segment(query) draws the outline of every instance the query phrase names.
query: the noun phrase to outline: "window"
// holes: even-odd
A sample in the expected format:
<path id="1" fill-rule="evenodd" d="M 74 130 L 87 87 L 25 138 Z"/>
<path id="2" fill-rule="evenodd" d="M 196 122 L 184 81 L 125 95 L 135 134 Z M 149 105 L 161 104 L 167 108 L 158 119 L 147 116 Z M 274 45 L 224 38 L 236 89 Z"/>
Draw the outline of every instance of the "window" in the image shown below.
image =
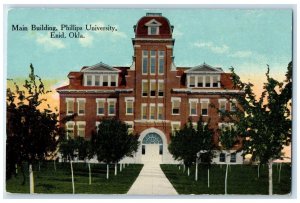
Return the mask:
<path id="1" fill-rule="evenodd" d="M 195 76 L 189 76 L 189 87 L 195 87 Z"/>
<path id="2" fill-rule="evenodd" d="M 219 87 L 218 76 L 214 76 L 212 77 L 213 81 L 213 87 Z"/>
<path id="3" fill-rule="evenodd" d="M 95 86 L 100 86 L 100 75 L 95 75 Z"/>
<path id="4" fill-rule="evenodd" d="M 105 99 L 103 98 L 99 99 L 96 99 L 97 107 L 97 115 L 104 115 L 105 113 Z"/>
<path id="5" fill-rule="evenodd" d="M 134 98 L 132 97 L 128 98 L 125 98 L 126 106 L 126 115 L 133 115 L 133 108 Z"/>
<path id="6" fill-rule="evenodd" d="M 179 122 L 171 122 L 171 127 L 172 135 L 175 135 L 175 131 L 180 130 L 180 125 L 182 124 L 178 121 Z"/>
<path id="7" fill-rule="evenodd" d="M 86 85 L 88 86 L 92 86 L 92 75 L 87 75 L 86 78 Z"/>
<path id="8" fill-rule="evenodd" d="M 146 80 L 142 80 L 142 96 L 144 97 L 148 96 L 148 81 Z"/>
<path id="9" fill-rule="evenodd" d="M 150 95 L 151 97 L 155 97 L 156 95 L 156 80 L 150 80 Z"/>
<path id="10" fill-rule="evenodd" d="M 225 154 L 226 153 L 220 153 L 219 158 L 219 162 L 225 162 L 226 159 Z"/>
<path id="11" fill-rule="evenodd" d="M 236 153 L 231 153 L 230 156 L 230 161 L 231 163 L 235 163 L 236 161 Z"/>
<path id="12" fill-rule="evenodd" d="M 223 114 L 226 110 L 226 102 L 227 104 L 226 99 L 219 99 L 219 112 L 220 110 Z"/>
<path id="13" fill-rule="evenodd" d="M 199 87 L 203 87 L 203 76 L 198 76 L 197 80 L 198 78 L 198 82 L 197 86 Z"/>
<path id="14" fill-rule="evenodd" d="M 207 99 L 202 99 L 200 100 L 201 104 L 201 112 L 202 116 L 208 116 L 208 108 L 209 100 Z"/>
<path id="15" fill-rule="evenodd" d="M 159 51 L 159 57 L 158 64 L 159 62 L 158 67 L 158 73 L 161 75 L 165 74 L 164 73 L 164 65 L 165 61 L 164 59 L 165 55 L 165 51 Z"/>
<path id="16" fill-rule="evenodd" d="M 76 99 L 72 98 L 66 98 L 67 111 L 67 115 L 75 114 L 74 113 L 74 100 Z"/>
<path id="17" fill-rule="evenodd" d="M 235 112 L 236 110 L 236 101 L 234 98 L 232 101 L 231 99 L 230 106 L 230 110 L 231 112 Z"/>
<path id="18" fill-rule="evenodd" d="M 86 100 L 83 98 L 79 98 L 77 99 L 78 111 L 78 115 L 84 115 L 85 113 L 85 104 Z"/>
<path id="19" fill-rule="evenodd" d="M 73 121 L 69 121 L 66 123 L 66 127 L 67 139 L 75 137 L 74 136 L 74 125 L 75 125 Z"/>
<path id="20" fill-rule="evenodd" d="M 210 76 L 205 76 L 205 87 L 210 87 Z"/>
<path id="21" fill-rule="evenodd" d="M 180 105 L 181 99 L 179 98 L 171 98 L 172 104 L 172 115 L 179 115 L 180 113 Z"/>
<path id="22" fill-rule="evenodd" d="M 147 119 L 147 104 L 143 103 L 141 107 L 141 118 L 143 119 Z"/>
<path id="23" fill-rule="evenodd" d="M 134 133 L 133 132 L 134 126 L 134 122 L 132 121 L 125 121 L 126 125 L 127 123 L 128 129 L 128 134 Z"/>
<path id="24" fill-rule="evenodd" d="M 147 74 L 148 72 L 148 51 L 144 50 L 143 49 L 142 62 L 142 74 Z"/>
<path id="25" fill-rule="evenodd" d="M 190 116 L 196 116 L 197 114 L 197 107 L 198 99 L 189 99 L 190 111 Z"/>
<path id="26" fill-rule="evenodd" d="M 142 145 L 142 155 L 145 155 L 145 145 Z"/>
<path id="27" fill-rule="evenodd" d="M 235 127 L 234 123 L 218 123 L 218 125 L 219 129 L 223 131 L 226 130 L 232 130 L 230 129 L 236 130 L 236 125 Z"/>
<path id="28" fill-rule="evenodd" d="M 116 75 L 111 75 L 111 79 L 110 86 L 114 87 L 117 86 L 117 79 Z"/>
<path id="29" fill-rule="evenodd" d="M 150 114 L 149 119 L 154 120 L 155 118 L 155 104 L 150 104 Z"/>
<path id="30" fill-rule="evenodd" d="M 152 50 L 150 52 L 150 74 L 153 75 L 155 74 L 156 70 L 156 51 Z"/>
<path id="31" fill-rule="evenodd" d="M 99 127 L 99 126 L 101 122 L 97 121 L 96 122 L 95 126 L 96 128 L 96 133 L 98 133 Z"/>
<path id="32" fill-rule="evenodd" d="M 103 86 L 108 86 L 108 75 L 103 75 Z"/>
<path id="33" fill-rule="evenodd" d="M 149 26 L 148 29 L 148 35 L 158 35 L 159 33 L 159 27 L 157 26 Z"/>
<path id="34" fill-rule="evenodd" d="M 77 124 L 77 136 L 81 137 L 85 137 L 85 121 L 79 121 L 75 124 Z"/>
<path id="35" fill-rule="evenodd" d="M 159 145 L 159 155 L 162 155 L 163 153 L 163 145 Z"/>
<path id="36" fill-rule="evenodd" d="M 108 105 L 108 115 L 111 116 L 116 114 L 116 99 L 107 99 Z"/>
<path id="37" fill-rule="evenodd" d="M 163 114 L 163 104 L 158 104 L 157 109 L 157 119 L 159 120 L 163 120 L 164 119 Z"/>
<path id="38" fill-rule="evenodd" d="M 164 81 L 162 80 L 158 80 L 158 95 L 159 97 L 163 97 L 164 95 Z"/>

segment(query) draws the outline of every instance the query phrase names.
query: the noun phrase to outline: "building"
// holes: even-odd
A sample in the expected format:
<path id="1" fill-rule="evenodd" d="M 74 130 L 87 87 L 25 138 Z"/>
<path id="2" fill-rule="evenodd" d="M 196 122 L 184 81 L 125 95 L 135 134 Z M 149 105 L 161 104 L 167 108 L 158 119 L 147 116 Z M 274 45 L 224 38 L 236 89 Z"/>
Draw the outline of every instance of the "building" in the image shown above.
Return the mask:
<path id="1" fill-rule="evenodd" d="M 60 116 L 70 115 L 76 112 L 78 115 L 75 120 L 67 123 L 66 128 L 71 136 L 80 136 L 88 138 L 95 129 L 103 117 L 116 117 L 127 123 L 132 130 L 140 134 L 141 146 L 134 159 L 135 162 L 147 162 L 170 163 L 174 162 L 167 148 L 172 131 L 181 127 L 191 118 L 196 123 L 201 115 L 205 121 L 211 119 L 209 124 L 212 128 L 217 129 L 222 126 L 220 116 L 216 108 L 212 108 L 211 104 L 222 110 L 235 110 L 235 100 L 229 101 L 230 95 L 238 93 L 234 88 L 229 73 L 225 73 L 220 67 L 213 67 L 205 63 L 192 67 L 175 67 L 173 52 L 175 41 L 172 37 L 173 27 L 168 20 L 159 13 L 148 13 L 140 19 L 134 27 L 135 36 L 132 41 L 134 51 L 132 65 L 128 67 L 113 67 L 103 63 L 83 67 L 80 71 L 68 73 L 69 85 L 56 89 L 60 96 Z M 216 158 L 216 162 L 226 162 L 226 157 L 222 152 L 219 158 Z M 236 163 L 236 154 L 231 152 L 229 161 Z M 218 133 L 214 137 L 214 142 L 218 143 Z"/>

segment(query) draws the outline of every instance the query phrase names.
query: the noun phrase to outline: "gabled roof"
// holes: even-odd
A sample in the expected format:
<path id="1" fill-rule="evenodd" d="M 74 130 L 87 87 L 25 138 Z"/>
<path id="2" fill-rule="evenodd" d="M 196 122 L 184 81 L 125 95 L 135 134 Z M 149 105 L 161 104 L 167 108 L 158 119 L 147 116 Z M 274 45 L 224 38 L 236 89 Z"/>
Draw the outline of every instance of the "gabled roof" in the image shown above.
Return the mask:
<path id="1" fill-rule="evenodd" d="M 99 63 L 92 66 L 83 67 L 81 70 L 81 72 L 119 72 L 121 71 L 117 69 L 102 62 Z"/>
<path id="2" fill-rule="evenodd" d="M 185 73 L 192 73 L 196 72 L 200 73 L 204 72 L 202 73 L 224 73 L 224 72 L 221 68 L 217 67 L 213 67 L 207 64 L 203 63 L 203 64 L 193 67 L 192 68 L 185 71 Z"/>
<path id="3" fill-rule="evenodd" d="M 144 24 L 147 26 L 161 26 L 162 24 L 156 20 L 154 19 L 151 20 Z"/>

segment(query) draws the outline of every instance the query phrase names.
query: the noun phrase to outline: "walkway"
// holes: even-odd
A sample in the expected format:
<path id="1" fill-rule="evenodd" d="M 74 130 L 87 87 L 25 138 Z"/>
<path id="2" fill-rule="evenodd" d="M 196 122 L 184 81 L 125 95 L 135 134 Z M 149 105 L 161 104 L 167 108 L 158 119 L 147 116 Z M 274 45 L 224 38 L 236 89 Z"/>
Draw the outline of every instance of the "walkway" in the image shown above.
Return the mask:
<path id="1" fill-rule="evenodd" d="M 161 169 L 159 165 L 159 164 L 148 164 L 144 165 L 139 175 L 134 183 L 131 187 L 127 194 L 132 195 L 176 195 L 178 194 Z"/>

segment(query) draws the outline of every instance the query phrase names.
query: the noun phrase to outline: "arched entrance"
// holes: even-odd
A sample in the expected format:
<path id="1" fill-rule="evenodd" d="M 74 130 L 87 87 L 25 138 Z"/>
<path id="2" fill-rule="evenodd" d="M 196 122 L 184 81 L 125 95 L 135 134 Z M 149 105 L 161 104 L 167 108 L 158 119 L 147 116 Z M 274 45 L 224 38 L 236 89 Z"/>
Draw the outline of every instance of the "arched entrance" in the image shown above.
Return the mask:
<path id="1" fill-rule="evenodd" d="M 146 134 L 142 140 L 141 145 L 142 143 L 141 157 L 141 161 L 146 164 L 149 163 L 158 163 L 158 164 L 162 163 L 163 149 L 163 141 L 161 137 L 158 133 L 154 132 L 150 132 Z"/>

